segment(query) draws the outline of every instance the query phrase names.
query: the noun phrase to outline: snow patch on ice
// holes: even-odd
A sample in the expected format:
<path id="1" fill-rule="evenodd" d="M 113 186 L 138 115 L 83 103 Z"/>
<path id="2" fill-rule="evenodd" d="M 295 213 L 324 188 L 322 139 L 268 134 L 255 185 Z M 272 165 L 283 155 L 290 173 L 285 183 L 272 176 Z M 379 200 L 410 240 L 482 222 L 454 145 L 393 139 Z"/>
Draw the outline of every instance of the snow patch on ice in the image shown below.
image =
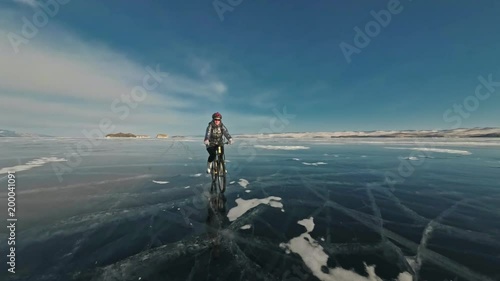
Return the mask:
<path id="1" fill-rule="evenodd" d="M 250 226 L 252 225 L 249 224 L 245 225 L 239 228 L 245 230 L 245 229 L 249 229 L 252 227 Z"/>
<path id="2" fill-rule="evenodd" d="M 418 157 L 410 156 L 412 157 L 408 157 L 402 158 L 405 160 L 417 161 L 420 159 Z"/>
<path id="3" fill-rule="evenodd" d="M 274 150 L 302 150 L 309 149 L 309 147 L 303 146 L 282 146 L 264 145 L 254 145 L 254 147 L 263 149 Z"/>
<path id="4" fill-rule="evenodd" d="M 312 217 L 298 221 L 297 223 L 304 226 L 306 228 L 306 232 L 297 237 L 293 238 L 288 242 L 279 244 L 280 248 L 284 249 L 287 254 L 293 252 L 299 255 L 302 259 L 304 263 L 318 279 L 325 281 L 341 280 L 344 281 L 379 281 L 383 280 L 375 274 L 375 266 L 369 266 L 365 264 L 365 268 L 368 275 L 367 277 L 360 275 L 353 271 L 347 270 L 340 267 L 332 268 L 334 269 L 329 268 L 328 273 L 323 272 L 322 268 L 327 267 L 328 256 L 321 245 L 314 239 L 310 235 L 314 228 L 314 221 Z M 402 281 L 408 281 L 412 280 L 412 276 L 409 273 L 406 272 L 400 273 L 397 280 Z"/>
<path id="5" fill-rule="evenodd" d="M 318 162 L 312 163 L 306 162 L 302 162 L 302 164 L 310 166 L 326 165 L 328 163 L 322 162 Z"/>
<path id="6" fill-rule="evenodd" d="M 247 187 L 249 183 L 248 180 L 244 179 L 239 179 L 239 180 L 238 184 L 244 188 L 248 188 Z"/>
<path id="7" fill-rule="evenodd" d="M 467 155 L 471 155 L 472 153 L 468 151 L 464 150 L 445 149 L 435 148 L 412 147 L 410 147 L 406 148 L 402 147 L 384 147 L 387 149 L 392 149 L 409 150 L 424 151 L 442 153 L 456 154 Z"/>
<path id="8" fill-rule="evenodd" d="M 297 222 L 299 225 L 303 225 L 306 228 L 307 232 L 308 233 L 313 231 L 315 226 L 313 217 L 308 218 L 310 219 L 304 219 Z"/>
<path id="9" fill-rule="evenodd" d="M 166 184 L 170 182 L 166 181 L 158 181 L 154 180 L 151 182 L 159 184 Z"/>
<path id="10" fill-rule="evenodd" d="M 254 199 L 245 200 L 240 198 L 236 199 L 237 206 L 232 208 L 228 211 L 227 216 L 230 221 L 234 221 L 250 210 L 256 207 L 261 204 L 265 204 L 277 208 L 283 208 L 283 204 L 280 202 L 282 198 L 274 196 L 270 196 L 270 197 L 259 199 L 254 198 Z"/>
<path id="11" fill-rule="evenodd" d="M 36 167 L 39 167 L 52 162 L 64 162 L 68 161 L 67 159 L 54 157 L 43 157 L 35 159 L 34 159 L 28 162 L 23 165 L 19 165 L 11 167 L 8 167 L 0 169 L 0 174 L 5 174 L 9 171 L 13 172 L 26 171 Z"/>

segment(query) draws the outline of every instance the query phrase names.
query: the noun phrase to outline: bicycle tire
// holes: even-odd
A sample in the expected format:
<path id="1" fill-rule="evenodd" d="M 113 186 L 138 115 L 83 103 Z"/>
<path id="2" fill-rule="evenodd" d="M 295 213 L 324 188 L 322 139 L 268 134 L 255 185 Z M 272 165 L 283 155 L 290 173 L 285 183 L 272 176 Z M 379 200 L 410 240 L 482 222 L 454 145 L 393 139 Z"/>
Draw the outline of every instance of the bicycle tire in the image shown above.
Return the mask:
<path id="1" fill-rule="evenodd" d="M 226 174 L 224 156 L 221 151 L 219 146 L 216 150 L 216 157 L 212 163 L 211 169 L 212 183 L 210 191 L 214 192 L 215 198 L 214 207 L 219 211 L 225 211 L 225 200 L 222 199 L 226 188 Z"/>
<path id="2" fill-rule="evenodd" d="M 219 183 L 220 188 L 220 192 L 223 193 L 225 192 L 226 186 L 226 173 L 224 160 L 220 162 L 219 170 L 222 171 L 219 175 L 219 179 L 220 185 Z"/>
<path id="3" fill-rule="evenodd" d="M 215 186 L 217 195 L 219 192 L 220 194 L 220 166 L 218 156 L 217 159 L 215 161 L 214 165 L 216 165 L 216 168 L 217 172 L 215 176 Z"/>
<path id="4" fill-rule="evenodd" d="M 217 181 L 218 177 L 217 172 L 217 159 L 215 159 L 212 163 L 210 171 L 211 177 L 211 189 L 209 189 L 213 192 L 217 187 Z"/>

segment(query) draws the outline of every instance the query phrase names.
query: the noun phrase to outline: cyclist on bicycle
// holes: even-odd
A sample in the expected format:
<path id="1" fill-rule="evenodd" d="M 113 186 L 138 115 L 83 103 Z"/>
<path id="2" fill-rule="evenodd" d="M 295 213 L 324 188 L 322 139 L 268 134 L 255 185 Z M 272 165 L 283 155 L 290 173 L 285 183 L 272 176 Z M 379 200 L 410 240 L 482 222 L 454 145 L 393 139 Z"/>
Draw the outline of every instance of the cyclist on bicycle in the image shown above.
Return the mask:
<path id="1" fill-rule="evenodd" d="M 233 144 L 232 138 L 227 129 L 223 124 L 221 120 L 222 116 L 218 111 L 212 115 L 212 121 L 208 124 L 205 135 L 204 143 L 209 154 L 207 162 L 207 173 L 210 173 L 211 166 L 216 156 L 216 150 L 217 146 L 221 145 L 221 153 L 224 154 L 223 137 L 224 135 L 230 144 Z"/>

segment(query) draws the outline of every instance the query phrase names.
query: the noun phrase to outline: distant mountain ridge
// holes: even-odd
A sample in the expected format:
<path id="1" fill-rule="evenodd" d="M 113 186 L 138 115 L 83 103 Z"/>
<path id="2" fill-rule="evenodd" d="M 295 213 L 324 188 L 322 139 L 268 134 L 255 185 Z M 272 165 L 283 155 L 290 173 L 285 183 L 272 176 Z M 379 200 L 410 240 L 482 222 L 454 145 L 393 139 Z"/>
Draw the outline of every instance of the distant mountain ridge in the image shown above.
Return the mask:
<path id="1" fill-rule="evenodd" d="M 422 138 L 439 138 L 443 137 L 448 138 L 461 138 L 484 137 L 500 138 L 500 128 L 458 128 L 460 129 L 440 130 L 409 130 L 367 131 L 353 131 L 331 132 L 307 132 L 285 133 L 253 134 L 247 134 L 237 135 L 241 138 L 288 138 L 380 138 L 409 138 L 413 137 Z"/>
<path id="2" fill-rule="evenodd" d="M 53 136 L 41 134 L 29 133 L 18 133 L 14 131 L 2 129 L 0 129 L 0 137 L 53 137 Z"/>

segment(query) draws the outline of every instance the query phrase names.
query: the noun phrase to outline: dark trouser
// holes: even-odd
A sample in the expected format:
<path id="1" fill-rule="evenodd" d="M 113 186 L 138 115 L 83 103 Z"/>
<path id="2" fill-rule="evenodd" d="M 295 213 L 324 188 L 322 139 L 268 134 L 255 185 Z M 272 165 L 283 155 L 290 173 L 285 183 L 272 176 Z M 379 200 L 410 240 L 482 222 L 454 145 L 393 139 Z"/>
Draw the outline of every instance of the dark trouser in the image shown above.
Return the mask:
<path id="1" fill-rule="evenodd" d="M 211 146 L 206 148 L 209 154 L 208 161 L 209 162 L 210 162 L 214 161 L 216 156 L 216 152 L 217 146 Z M 221 146 L 221 155 L 225 154 L 224 153 L 224 146 Z"/>

